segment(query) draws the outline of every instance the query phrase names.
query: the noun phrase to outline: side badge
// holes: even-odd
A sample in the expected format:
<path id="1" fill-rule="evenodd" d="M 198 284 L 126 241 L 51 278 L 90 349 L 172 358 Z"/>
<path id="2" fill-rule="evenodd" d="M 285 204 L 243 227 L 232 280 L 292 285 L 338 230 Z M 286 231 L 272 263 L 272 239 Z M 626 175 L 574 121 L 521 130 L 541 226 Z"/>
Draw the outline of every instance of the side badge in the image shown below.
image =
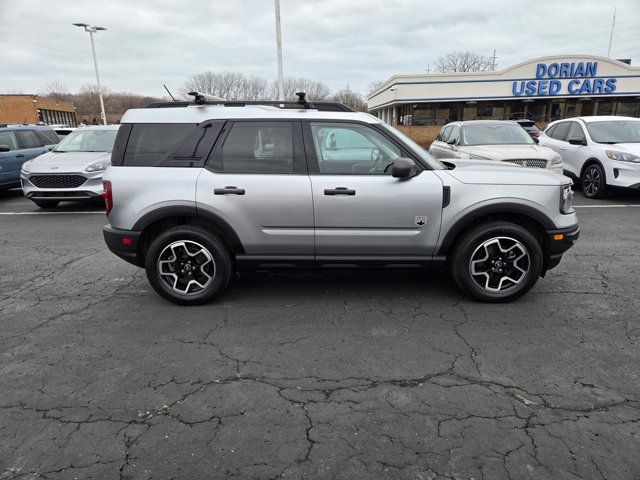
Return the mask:
<path id="1" fill-rule="evenodd" d="M 427 222 L 427 216 L 416 216 L 415 219 L 415 224 L 421 226 L 426 224 Z"/>

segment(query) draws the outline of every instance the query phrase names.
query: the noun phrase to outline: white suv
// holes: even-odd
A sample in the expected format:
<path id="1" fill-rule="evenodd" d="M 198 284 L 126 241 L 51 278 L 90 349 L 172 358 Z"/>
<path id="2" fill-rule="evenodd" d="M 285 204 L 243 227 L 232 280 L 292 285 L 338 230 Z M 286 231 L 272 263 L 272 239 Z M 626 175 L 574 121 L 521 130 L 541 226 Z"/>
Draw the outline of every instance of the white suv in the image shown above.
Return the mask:
<path id="1" fill-rule="evenodd" d="M 562 156 L 565 173 L 579 182 L 585 195 L 590 198 L 603 198 L 612 187 L 640 190 L 640 119 L 620 116 L 587 116 L 558 121 L 550 123 L 539 138 L 540 144 L 551 148 Z"/>
<path id="2" fill-rule="evenodd" d="M 106 244 L 120 257 L 146 269 L 150 283 L 160 295 L 178 304 L 204 303 L 223 290 L 237 269 L 368 267 L 415 267 L 448 268 L 458 285 L 475 298 L 490 302 L 510 301 L 526 293 L 546 271 L 556 266 L 580 234 L 572 204 L 571 180 L 543 169 L 530 169 L 482 161 L 474 165 L 443 165 L 408 138 L 370 114 L 355 112 L 341 104 L 269 102 L 260 106 L 246 102 L 202 101 L 197 104 L 174 102 L 129 111 L 123 116 L 104 181 L 106 206 L 109 223 L 104 229 Z"/>

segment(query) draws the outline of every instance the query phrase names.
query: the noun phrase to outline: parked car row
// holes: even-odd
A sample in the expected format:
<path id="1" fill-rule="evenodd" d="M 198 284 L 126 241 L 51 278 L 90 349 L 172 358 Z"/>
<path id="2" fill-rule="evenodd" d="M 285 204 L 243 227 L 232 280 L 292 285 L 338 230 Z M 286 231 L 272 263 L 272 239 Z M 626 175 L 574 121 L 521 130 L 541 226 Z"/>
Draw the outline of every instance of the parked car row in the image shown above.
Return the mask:
<path id="1" fill-rule="evenodd" d="M 102 174 L 109 165 L 118 126 L 105 126 L 85 127 L 71 130 L 60 139 L 53 127 L 38 125 L 0 125 L 0 190 L 21 186 L 26 197 L 42 208 L 56 207 L 62 200 L 82 200 L 101 199 L 102 190 Z"/>
<path id="2" fill-rule="evenodd" d="M 627 117 L 605 116 L 592 116 L 567 119 L 551 122 L 542 133 L 532 121 L 499 121 L 485 120 L 452 122 L 444 126 L 428 151 L 440 160 L 454 159 L 487 160 L 505 162 L 533 168 L 542 168 L 571 177 L 582 189 L 587 198 L 604 198 L 613 188 L 640 189 L 640 119 Z"/>

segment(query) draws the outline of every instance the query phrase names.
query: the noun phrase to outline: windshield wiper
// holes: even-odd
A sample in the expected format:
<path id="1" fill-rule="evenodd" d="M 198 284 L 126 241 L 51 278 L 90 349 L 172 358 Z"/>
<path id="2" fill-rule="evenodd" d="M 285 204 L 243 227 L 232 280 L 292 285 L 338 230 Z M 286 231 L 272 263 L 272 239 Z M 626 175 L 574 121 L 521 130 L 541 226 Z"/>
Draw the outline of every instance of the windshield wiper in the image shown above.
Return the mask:
<path id="1" fill-rule="evenodd" d="M 53 150 L 53 152 L 58 153 L 65 153 L 68 151 L 58 150 Z"/>

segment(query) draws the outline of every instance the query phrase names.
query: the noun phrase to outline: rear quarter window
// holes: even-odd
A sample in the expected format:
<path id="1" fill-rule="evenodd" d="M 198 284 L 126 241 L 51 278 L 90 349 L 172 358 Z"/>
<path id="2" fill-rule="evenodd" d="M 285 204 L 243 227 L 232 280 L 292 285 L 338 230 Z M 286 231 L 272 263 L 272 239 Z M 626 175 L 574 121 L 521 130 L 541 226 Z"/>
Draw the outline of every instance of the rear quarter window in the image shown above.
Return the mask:
<path id="1" fill-rule="evenodd" d="M 134 166 L 193 167 L 203 166 L 224 123 L 211 121 L 200 124 L 189 124 L 185 123 L 173 124 L 135 124 L 119 133 L 112 157 L 113 165 Z M 124 155 L 121 154 L 122 144 L 126 140 Z M 122 163 L 119 162 L 119 156 L 122 156 Z"/>

